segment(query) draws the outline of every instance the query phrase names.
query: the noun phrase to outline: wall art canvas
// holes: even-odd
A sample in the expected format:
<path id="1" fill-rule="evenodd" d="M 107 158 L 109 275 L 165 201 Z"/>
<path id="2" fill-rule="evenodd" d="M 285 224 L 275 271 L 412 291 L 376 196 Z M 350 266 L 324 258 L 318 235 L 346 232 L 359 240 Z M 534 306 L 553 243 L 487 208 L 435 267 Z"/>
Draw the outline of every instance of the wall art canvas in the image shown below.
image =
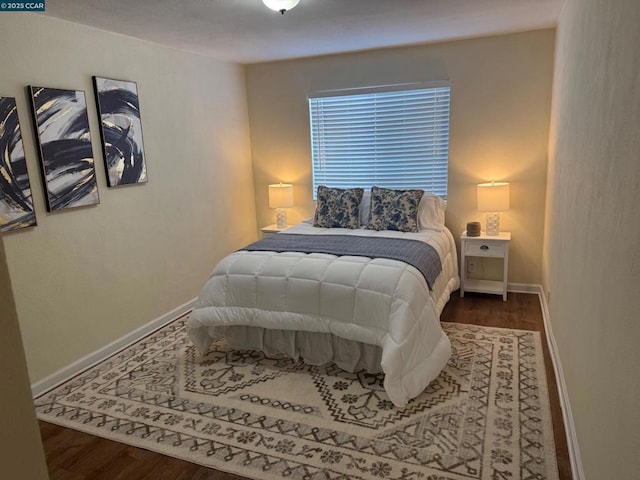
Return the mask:
<path id="1" fill-rule="evenodd" d="M 109 187 L 147 182 L 147 174 L 137 87 L 135 82 L 103 78 L 94 76 L 93 80 L 101 128 L 101 135 L 106 172 Z"/>
<path id="2" fill-rule="evenodd" d="M 9 97 L 0 97 L 0 232 L 6 232 L 36 225 L 36 220 L 22 139 L 15 98 Z"/>
<path id="3" fill-rule="evenodd" d="M 29 86 L 29 90 L 40 157 L 48 210 L 52 211 L 89 205 L 98 204 L 99 199 L 85 94 L 83 91 L 57 89 Z"/>

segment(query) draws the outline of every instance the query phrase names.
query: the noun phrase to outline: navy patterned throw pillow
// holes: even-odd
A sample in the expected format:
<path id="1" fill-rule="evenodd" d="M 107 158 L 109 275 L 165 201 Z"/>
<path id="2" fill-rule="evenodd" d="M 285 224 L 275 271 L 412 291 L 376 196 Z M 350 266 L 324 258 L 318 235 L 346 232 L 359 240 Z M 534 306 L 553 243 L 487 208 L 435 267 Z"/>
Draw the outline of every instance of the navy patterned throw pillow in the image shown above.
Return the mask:
<path id="1" fill-rule="evenodd" d="M 371 209 L 367 228 L 374 230 L 393 230 L 405 232 L 419 232 L 418 219 L 418 207 L 424 192 L 423 190 L 398 190 L 381 188 L 374 186 L 371 191 Z"/>
<path id="2" fill-rule="evenodd" d="M 364 191 L 362 188 L 342 189 L 323 186 L 319 186 L 317 192 L 317 204 L 315 213 L 313 226 L 317 227 L 332 228 L 347 228 L 354 229 L 360 227 L 360 216 L 359 218 L 360 205 Z"/>

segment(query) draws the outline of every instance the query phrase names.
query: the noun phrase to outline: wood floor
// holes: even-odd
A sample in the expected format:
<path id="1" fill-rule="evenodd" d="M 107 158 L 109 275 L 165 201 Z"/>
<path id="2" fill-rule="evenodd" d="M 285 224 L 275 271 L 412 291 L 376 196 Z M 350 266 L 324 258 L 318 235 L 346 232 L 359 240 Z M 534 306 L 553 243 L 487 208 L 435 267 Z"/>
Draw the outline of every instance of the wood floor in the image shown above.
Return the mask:
<path id="1" fill-rule="evenodd" d="M 129 446 L 44 422 L 39 422 L 51 480 L 235 480 L 241 477 L 213 470 L 170 457 Z M 506 303 L 500 297 L 477 294 L 468 294 L 462 299 L 456 291 L 442 313 L 442 321 L 473 324 L 485 326 L 544 331 L 538 295 L 510 293 Z M 543 336 L 544 357 L 549 389 L 560 480 L 571 480 L 570 466 L 562 416 L 554 373 L 547 346 Z"/>

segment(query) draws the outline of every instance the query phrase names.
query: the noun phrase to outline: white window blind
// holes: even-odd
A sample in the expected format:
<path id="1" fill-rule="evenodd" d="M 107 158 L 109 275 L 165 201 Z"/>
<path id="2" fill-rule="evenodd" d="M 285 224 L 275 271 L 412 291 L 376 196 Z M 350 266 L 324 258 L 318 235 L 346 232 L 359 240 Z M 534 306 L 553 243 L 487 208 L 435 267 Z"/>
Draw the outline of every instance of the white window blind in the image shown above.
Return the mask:
<path id="1" fill-rule="evenodd" d="M 342 188 L 363 187 L 367 189 L 374 185 L 389 188 L 420 188 L 447 199 L 450 91 L 448 84 L 438 86 L 378 91 L 346 94 L 334 92 L 309 98 L 313 171 L 313 184 L 314 200 L 319 185 Z"/>

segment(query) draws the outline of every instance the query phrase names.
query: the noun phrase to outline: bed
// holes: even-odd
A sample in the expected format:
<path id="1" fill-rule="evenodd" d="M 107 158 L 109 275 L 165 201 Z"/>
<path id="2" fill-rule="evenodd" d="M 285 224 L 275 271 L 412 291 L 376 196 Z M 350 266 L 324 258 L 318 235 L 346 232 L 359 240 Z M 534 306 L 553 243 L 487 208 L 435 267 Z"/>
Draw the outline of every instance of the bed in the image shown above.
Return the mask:
<path id="1" fill-rule="evenodd" d="M 443 216 L 433 225 L 423 225 L 415 232 L 361 228 L 325 228 L 304 222 L 275 235 L 277 242 L 264 240 L 227 256 L 217 264 L 205 285 L 187 322 L 187 335 L 201 353 L 206 353 L 212 343 L 223 338 L 231 348 L 263 351 L 267 356 L 284 355 L 316 365 L 332 362 L 349 371 L 365 370 L 371 373 L 384 372 L 384 387 L 391 401 L 400 408 L 424 390 L 446 364 L 451 354 L 450 344 L 440 325 L 439 316 L 450 295 L 459 285 L 456 250 L 452 235 L 445 226 Z M 314 244 L 345 244 L 349 253 L 354 246 L 369 243 L 419 244 L 431 250 L 439 263 L 439 269 L 426 276 L 423 268 L 398 259 L 361 255 L 329 253 L 322 248 L 308 251 L 296 246 L 296 251 L 288 251 L 286 245 L 297 244 L 300 239 Z M 362 206 L 359 216 L 366 218 L 367 206 Z"/>

